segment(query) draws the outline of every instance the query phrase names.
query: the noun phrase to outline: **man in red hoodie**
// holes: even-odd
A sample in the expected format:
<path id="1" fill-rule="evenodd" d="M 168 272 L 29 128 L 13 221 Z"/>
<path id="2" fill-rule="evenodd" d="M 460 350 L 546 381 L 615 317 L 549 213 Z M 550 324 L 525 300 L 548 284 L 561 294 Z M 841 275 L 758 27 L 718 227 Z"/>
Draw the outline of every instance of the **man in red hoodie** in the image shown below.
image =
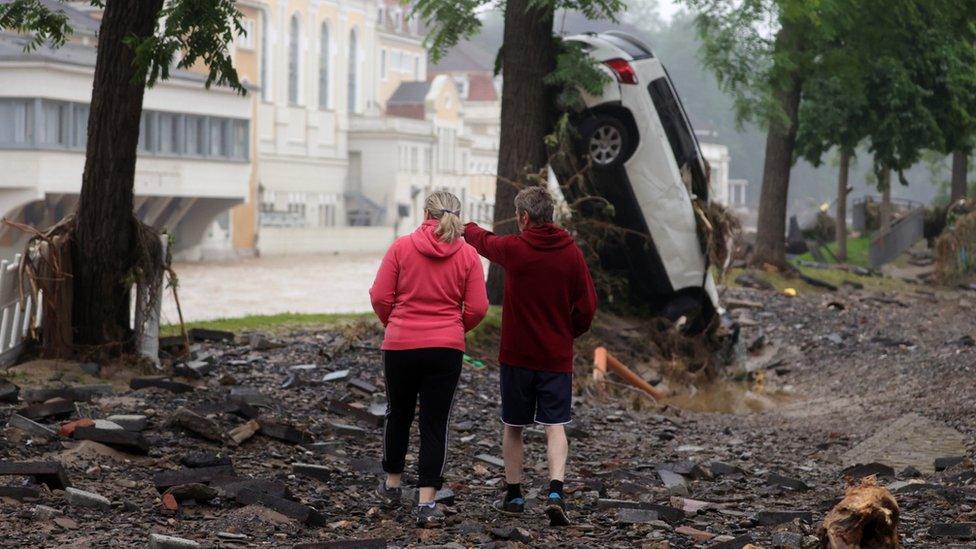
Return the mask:
<path id="1" fill-rule="evenodd" d="M 507 490 L 504 498 L 494 504 L 502 513 L 518 515 L 523 512 L 525 501 L 520 487 L 523 458 L 523 428 L 536 423 L 546 426 L 550 485 L 546 512 L 552 525 L 568 525 L 563 487 L 568 448 L 564 427 L 571 419 L 573 340 L 588 330 L 596 310 L 596 296 L 591 277 L 581 252 L 569 233 L 553 224 L 554 202 L 548 190 L 542 187 L 528 187 L 517 194 L 515 204 L 520 235 L 498 236 L 471 223 L 466 225 L 465 238 L 480 254 L 505 269 L 500 355 L 500 381 L 504 429 L 503 444 Z"/>

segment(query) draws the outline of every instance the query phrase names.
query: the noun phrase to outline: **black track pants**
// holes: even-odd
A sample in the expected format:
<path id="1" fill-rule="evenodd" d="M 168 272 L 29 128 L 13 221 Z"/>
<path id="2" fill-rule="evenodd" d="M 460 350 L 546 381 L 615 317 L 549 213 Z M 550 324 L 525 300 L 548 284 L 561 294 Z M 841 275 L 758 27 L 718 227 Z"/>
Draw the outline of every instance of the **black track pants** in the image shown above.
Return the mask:
<path id="1" fill-rule="evenodd" d="M 398 474 L 403 472 L 412 424 L 419 396 L 419 422 L 420 440 L 418 486 L 438 489 L 442 486 L 448 448 L 449 422 L 456 390 L 460 375 L 463 354 L 460 350 L 441 348 L 425 348 L 408 350 L 383 352 L 388 405 L 384 430 L 383 469 L 388 473 Z"/>

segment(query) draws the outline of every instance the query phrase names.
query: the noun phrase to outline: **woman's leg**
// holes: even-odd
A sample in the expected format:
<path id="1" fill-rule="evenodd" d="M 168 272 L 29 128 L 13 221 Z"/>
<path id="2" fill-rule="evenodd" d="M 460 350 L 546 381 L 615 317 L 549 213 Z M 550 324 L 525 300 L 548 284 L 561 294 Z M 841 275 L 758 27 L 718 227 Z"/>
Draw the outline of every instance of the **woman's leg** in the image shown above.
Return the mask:
<path id="1" fill-rule="evenodd" d="M 383 352 L 385 378 L 388 404 L 385 418 L 383 448 L 383 469 L 387 474 L 386 487 L 391 488 L 400 487 L 400 478 L 404 468 L 410 433 L 410 428 L 414 418 L 419 386 L 414 360 L 415 350 Z"/>
<path id="2" fill-rule="evenodd" d="M 423 361 L 417 369 L 424 371 L 420 388 L 420 412 L 419 424 L 421 440 L 419 458 L 419 498 L 421 504 L 433 501 L 436 491 L 442 487 L 444 471 L 446 467 L 451 412 L 460 375 L 463 354 L 460 350 L 446 349 L 425 349 L 423 355 L 417 359 Z"/>

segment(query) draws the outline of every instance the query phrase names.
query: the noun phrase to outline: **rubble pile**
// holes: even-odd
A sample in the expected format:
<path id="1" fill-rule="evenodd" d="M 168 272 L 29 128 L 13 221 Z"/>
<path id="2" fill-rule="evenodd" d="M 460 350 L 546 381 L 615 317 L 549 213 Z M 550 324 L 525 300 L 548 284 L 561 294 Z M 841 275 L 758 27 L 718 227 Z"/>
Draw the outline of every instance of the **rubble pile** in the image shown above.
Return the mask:
<path id="1" fill-rule="evenodd" d="M 659 547 L 817 547 L 821 526 L 852 484 L 872 475 L 895 499 L 902 545 L 941 547 L 976 539 L 973 397 L 976 392 L 976 321 L 971 314 L 976 298 L 973 292 L 880 294 L 845 286 L 835 292 L 789 297 L 771 290 L 729 289 L 726 298 L 753 305 L 732 310 L 743 329 L 743 370 L 728 384 L 773 401 L 759 411 L 702 412 L 591 390 L 593 382 L 580 379 L 569 433 L 571 449 L 567 487 L 574 526 L 549 529 L 541 510 L 546 479 L 543 430 L 528 429 L 526 465 L 528 512 L 522 521 L 498 515 L 489 507 L 504 487 L 499 437 L 497 375 L 489 341 L 469 350 L 453 416 L 447 484 L 437 497 L 454 512 L 443 529 L 415 530 L 410 519 L 416 490 L 408 488 L 402 509 L 380 508 L 372 495 L 380 469 L 384 397 L 379 326 L 371 323 L 294 333 L 277 338 L 259 334 L 193 333 L 192 355 L 163 376 L 136 376 L 124 388 L 96 378 L 97 383 L 63 385 L 60 376 L 36 387 L 12 375 L 0 387 L 0 540 L 15 546 L 106 545 L 165 547 L 330 546 L 480 545 Z M 903 434 L 898 463 L 885 463 L 888 444 L 878 433 L 894 423 Z M 637 372 L 653 372 L 633 349 L 616 349 Z M 408 458 L 406 484 L 414 482 L 415 446 Z"/>

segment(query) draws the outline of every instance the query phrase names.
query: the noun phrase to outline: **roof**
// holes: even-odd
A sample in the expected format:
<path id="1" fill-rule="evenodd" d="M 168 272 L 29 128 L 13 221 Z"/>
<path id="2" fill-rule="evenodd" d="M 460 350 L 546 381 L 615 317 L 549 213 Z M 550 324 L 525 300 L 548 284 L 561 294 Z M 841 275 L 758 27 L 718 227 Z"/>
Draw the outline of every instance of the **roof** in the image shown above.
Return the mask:
<path id="1" fill-rule="evenodd" d="M 418 104 L 423 105 L 431 86 L 431 82 L 425 81 L 411 81 L 407 82 L 401 82 L 388 101 L 387 105 L 413 105 Z"/>
<path id="2" fill-rule="evenodd" d="M 466 40 L 460 42 L 454 47 L 447 51 L 443 57 L 435 64 L 431 66 L 428 72 L 432 73 L 481 71 L 494 72 L 495 54 L 489 52 Z"/>
<path id="3" fill-rule="evenodd" d="M 20 61 L 41 60 L 52 61 L 65 64 L 94 67 L 96 59 L 96 50 L 92 47 L 68 43 L 56 50 L 45 44 L 29 52 L 24 49 L 28 41 L 26 36 L 13 34 L 0 33 L 0 61 Z"/>
<path id="4" fill-rule="evenodd" d="M 493 79 L 490 74 L 481 72 L 468 74 L 468 92 L 466 100 L 471 101 L 496 101 L 498 98 Z"/>
<path id="5" fill-rule="evenodd" d="M 96 34 L 101 23 L 88 14 L 80 10 L 56 0 L 40 0 L 41 4 L 53 12 L 62 11 L 67 17 L 69 25 L 77 34 L 87 34 L 92 35 Z M 13 0 L 0 0 L 0 5 L 5 4 L 9 4 Z"/>
<path id="6" fill-rule="evenodd" d="M 31 51 L 25 51 L 24 47 L 28 41 L 25 36 L 0 32 L 0 61 L 19 61 L 23 62 L 40 61 L 66 65 L 94 68 L 96 63 L 96 48 L 70 42 L 56 49 L 46 45 L 42 45 Z M 180 69 L 175 69 L 170 72 L 171 79 L 188 80 L 202 82 L 206 81 L 206 76 Z"/>

